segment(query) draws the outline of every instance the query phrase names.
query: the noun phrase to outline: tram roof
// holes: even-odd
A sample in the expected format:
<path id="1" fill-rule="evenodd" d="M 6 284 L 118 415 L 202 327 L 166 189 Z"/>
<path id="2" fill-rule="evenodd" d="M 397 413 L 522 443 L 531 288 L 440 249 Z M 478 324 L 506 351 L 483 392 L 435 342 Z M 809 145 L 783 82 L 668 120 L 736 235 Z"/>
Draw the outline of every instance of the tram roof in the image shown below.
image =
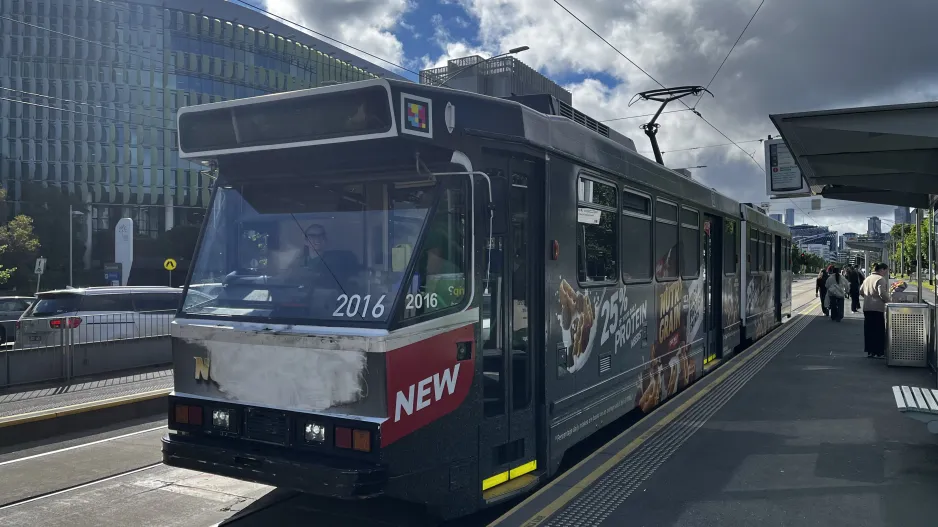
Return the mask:
<path id="1" fill-rule="evenodd" d="M 621 136 L 610 138 L 564 116 L 542 113 L 520 102 L 465 91 L 419 84 L 391 79 L 373 79 L 364 81 L 187 107 L 180 110 L 179 119 L 201 113 L 207 116 L 215 110 L 315 97 L 332 93 L 384 86 L 388 91 L 388 102 L 393 123 L 390 131 L 377 134 L 293 143 L 295 147 L 312 146 L 338 141 L 348 143 L 361 139 L 412 137 L 403 127 L 404 99 L 431 101 L 434 109 L 430 117 L 433 142 L 458 149 L 458 134 L 447 133 L 451 123 L 465 134 L 512 142 L 524 143 L 566 156 L 591 167 L 639 182 L 643 185 L 737 218 L 744 216 L 739 203 L 684 175 L 663 166 L 637 152 L 631 140 Z M 199 153 L 180 150 L 181 157 L 201 159 L 227 154 L 234 154 L 255 149 L 238 147 L 230 150 Z M 787 235 L 782 224 L 765 217 L 768 228 Z M 452 122 L 443 122 L 451 106 Z M 180 125 L 180 144 L 187 128 Z"/>
<path id="2" fill-rule="evenodd" d="M 927 208 L 935 201 L 930 197 L 938 194 L 938 132 L 934 125 L 938 117 L 938 102 L 847 108 L 807 112 L 769 115 L 799 166 L 813 194 L 829 198 L 887 205 Z"/>

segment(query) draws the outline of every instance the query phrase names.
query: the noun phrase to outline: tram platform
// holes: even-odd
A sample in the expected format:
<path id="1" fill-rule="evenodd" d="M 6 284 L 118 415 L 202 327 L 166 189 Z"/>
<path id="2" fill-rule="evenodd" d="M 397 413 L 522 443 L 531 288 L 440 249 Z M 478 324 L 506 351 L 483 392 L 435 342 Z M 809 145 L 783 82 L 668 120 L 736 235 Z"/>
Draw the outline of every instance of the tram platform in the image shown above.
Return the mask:
<path id="1" fill-rule="evenodd" d="M 863 351 L 862 314 L 850 314 L 839 324 L 824 318 L 815 300 L 806 312 L 796 316 L 762 342 L 714 372 L 591 455 L 491 524 L 499 526 L 750 526 L 934 526 L 938 520 L 938 437 L 928 433 L 925 426 L 902 415 L 896 408 L 891 386 L 905 385 L 935 388 L 936 375 L 926 369 L 886 367 L 884 360 L 867 358 Z"/>
<path id="2" fill-rule="evenodd" d="M 165 368 L 157 368 L 85 378 L 74 379 L 69 382 L 13 387 L 0 390 L 0 446 L 45 435 L 103 424 L 117 417 L 138 417 L 142 411 L 147 414 L 159 407 L 157 402 L 168 394 L 173 385 L 173 370 Z M 27 425 L 32 428 L 28 435 L 12 434 L 13 429 L 23 429 Z M 99 415 L 92 419 L 88 413 L 110 411 L 112 416 Z M 52 421 L 60 423 L 53 426 Z"/>

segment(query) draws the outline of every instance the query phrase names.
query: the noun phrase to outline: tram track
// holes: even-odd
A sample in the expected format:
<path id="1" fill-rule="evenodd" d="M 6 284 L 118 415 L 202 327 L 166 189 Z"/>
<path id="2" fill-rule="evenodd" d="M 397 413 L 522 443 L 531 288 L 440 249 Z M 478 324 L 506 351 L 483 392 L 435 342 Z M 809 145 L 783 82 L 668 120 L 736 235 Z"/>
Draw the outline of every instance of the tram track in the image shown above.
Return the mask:
<path id="1" fill-rule="evenodd" d="M 33 496 L 22 498 L 0 505 L 0 513 L 6 511 L 15 507 L 40 500 L 50 498 L 70 492 L 127 476 L 156 468 L 162 466 L 162 462 L 157 462 L 141 467 L 127 470 L 112 475 L 99 478 L 83 483 L 73 485 L 57 490 L 44 492 Z"/>

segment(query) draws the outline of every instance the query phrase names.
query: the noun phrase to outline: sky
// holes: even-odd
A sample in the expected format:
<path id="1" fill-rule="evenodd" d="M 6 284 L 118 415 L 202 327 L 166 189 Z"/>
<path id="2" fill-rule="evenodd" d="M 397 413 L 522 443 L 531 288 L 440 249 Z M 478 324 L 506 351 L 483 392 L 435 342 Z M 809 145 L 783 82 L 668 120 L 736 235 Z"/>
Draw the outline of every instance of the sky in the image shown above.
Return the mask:
<path id="1" fill-rule="evenodd" d="M 619 119 L 605 123 L 634 140 L 638 151 L 652 158 L 649 142 L 639 127 L 646 119 L 621 119 L 657 111 L 657 103 L 628 104 L 635 93 L 659 87 L 648 75 L 668 86 L 709 84 L 714 96 L 684 100 L 737 145 L 691 112 L 683 111 L 661 115 L 658 138 L 668 167 L 706 167 L 692 170 L 694 178 L 741 202 L 771 202 L 769 213 L 783 213 L 786 208 L 796 209 L 796 223 L 827 225 L 840 232 L 866 232 L 868 216 L 882 217 L 884 230 L 892 226 L 893 207 L 823 199 L 820 210 L 811 210 L 810 198 L 770 200 L 765 193 L 762 138 L 778 134 L 767 115 L 843 107 L 927 101 L 938 99 L 938 66 L 933 57 L 938 41 L 932 22 L 938 19 L 938 3 L 921 0 L 764 0 L 592 0 L 585 2 L 559 1 L 636 64 L 630 63 L 552 0 L 265 0 L 268 10 L 412 70 L 444 65 L 447 59 L 476 54 L 488 57 L 525 44 L 531 49 L 515 56 L 571 91 L 574 107 L 598 120 Z M 733 47 L 753 13 L 756 17 Z M 415 80 L 414 74 L 397 69 L 398 73 Z M 680 103 L 671 103 L 667 109 L 681 109 Z"/>

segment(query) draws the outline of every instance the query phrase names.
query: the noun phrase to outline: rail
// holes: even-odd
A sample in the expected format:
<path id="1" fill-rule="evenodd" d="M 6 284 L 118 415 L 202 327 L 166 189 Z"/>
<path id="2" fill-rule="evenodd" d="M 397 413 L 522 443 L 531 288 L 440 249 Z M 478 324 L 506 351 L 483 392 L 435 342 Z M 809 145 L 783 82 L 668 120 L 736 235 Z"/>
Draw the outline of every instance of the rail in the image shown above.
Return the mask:
<path id="1" fill-rule="evenodd" d="M 20 318 L 17 323 L 15 340 L 11 346 L 0 347 L 0 387 L 48 381 L 69 380 L 73 378 L 171 363 L 170 329 L 174 311 L 148 311 L 72 316 Z"/>

